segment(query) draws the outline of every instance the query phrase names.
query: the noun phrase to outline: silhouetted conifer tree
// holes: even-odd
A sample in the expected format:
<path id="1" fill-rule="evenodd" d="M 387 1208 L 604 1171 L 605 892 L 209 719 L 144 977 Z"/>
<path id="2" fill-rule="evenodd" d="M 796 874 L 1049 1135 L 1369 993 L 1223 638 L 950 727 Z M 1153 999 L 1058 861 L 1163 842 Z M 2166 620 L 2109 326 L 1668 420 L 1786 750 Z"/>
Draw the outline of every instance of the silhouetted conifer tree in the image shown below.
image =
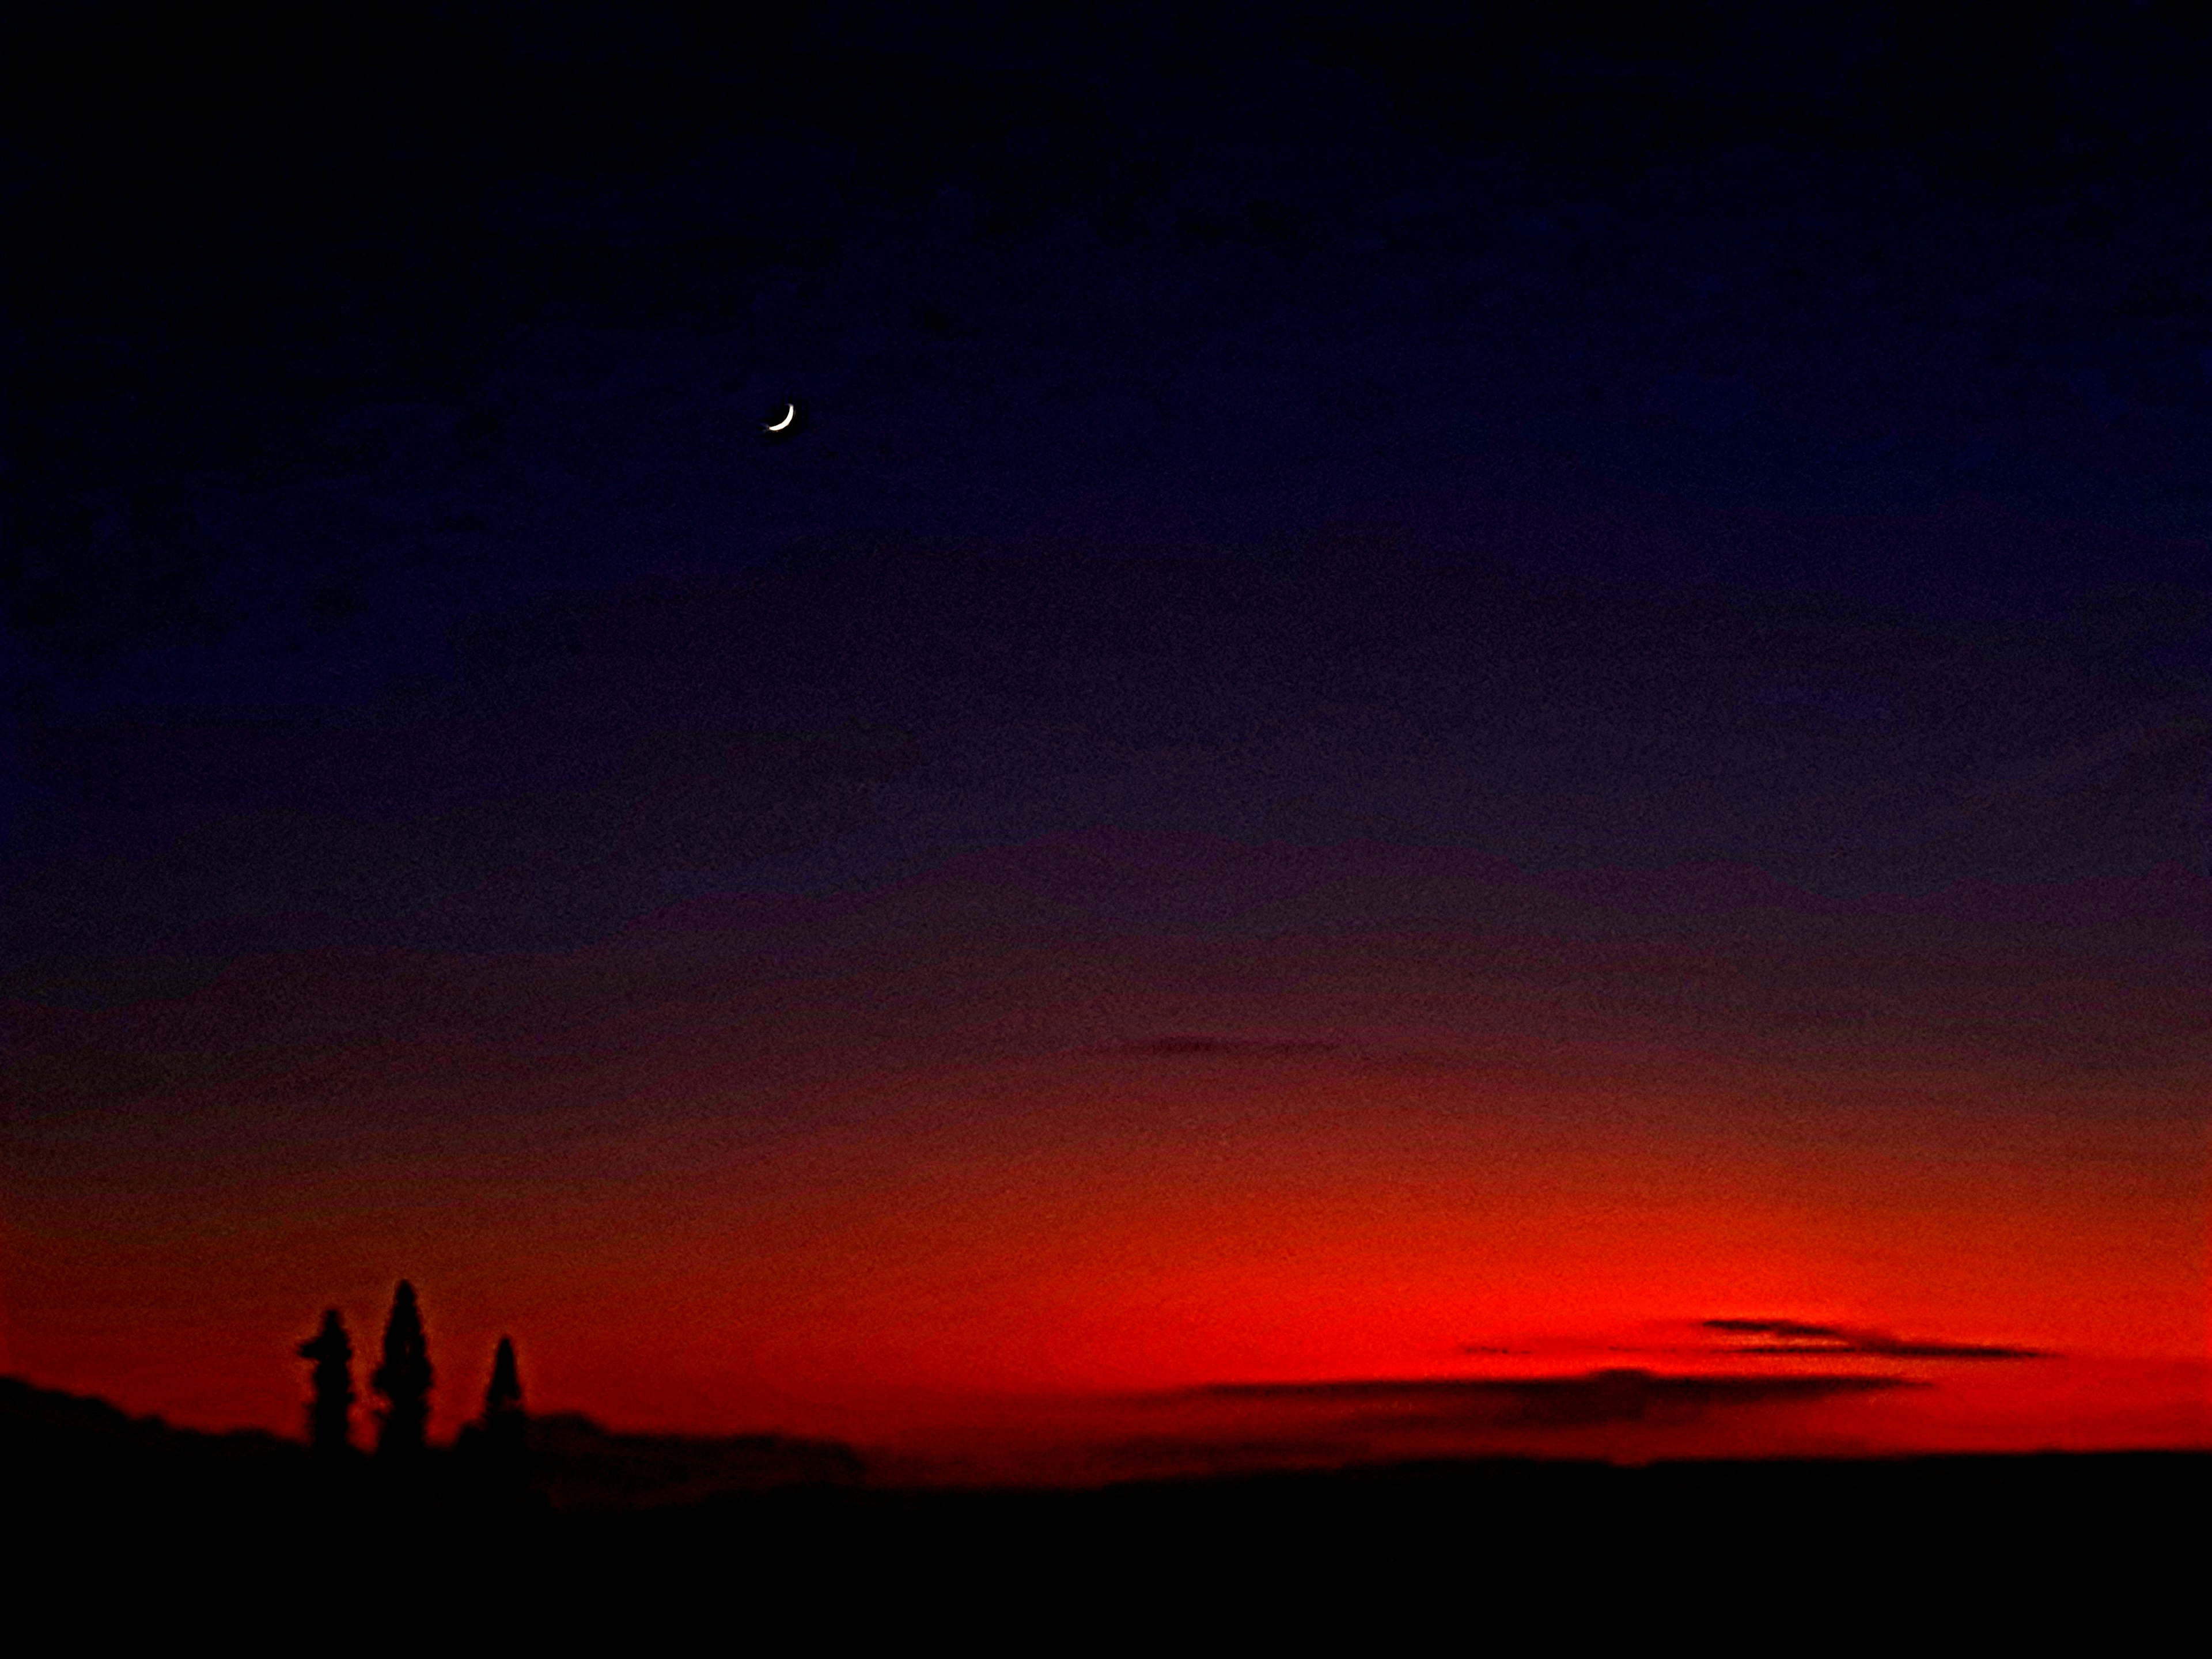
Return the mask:
<path id="1" fill-rule="evenodd" d="M 485 1476 L 491 1487 L 503 1497 L 518 1497 L 527 1483 L 526 1420 L 514 1351 L 511 1339 L 502 1335 L 495 1351 L 491 1376 L 486 1393 L 480 1430 L 480 1443 Z"/>
<path id="2" fill-rule="evenodd" d="M 307 1408 L 308 1435 L 312 1449 L 319 1458 L 343 1458 L 350 1449 L 351 1411 L 356 1398 L 351 1370 L 353 1348 L 337 1309 L 327 1310 L 317 1335 L 299 1346 L 299 1356 L 313 1362 L 312 1400 Z"/>
<path id="3" fill-rule="evenodd" d="M 485 1396 L 483 1420 L 487 1429 L 505 1422 L 520 1419 L 523 1399 L 512 1339 L 502 1334 L 496 1346 L 491 1377 Z"/>
<path id="4" fill-rule="evenodd" d="M 379 1456 L 396 1460 L 410 1458 L 424 1449 L 433 1373 L 414 1287 L 404 1279 L 398 1284 L 383 1336 L 382 1360 L 372 1376 L 372 1384 L 386 1403 L 381 1410 L 378 1448 Z"/>

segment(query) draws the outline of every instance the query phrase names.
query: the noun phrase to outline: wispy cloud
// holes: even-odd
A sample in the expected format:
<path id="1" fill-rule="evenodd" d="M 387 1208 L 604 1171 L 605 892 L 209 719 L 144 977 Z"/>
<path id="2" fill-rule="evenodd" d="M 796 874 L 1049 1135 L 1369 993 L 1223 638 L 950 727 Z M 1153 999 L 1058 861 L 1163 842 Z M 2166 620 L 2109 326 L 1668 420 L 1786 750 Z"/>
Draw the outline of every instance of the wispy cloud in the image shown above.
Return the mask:
<path id="1" fill-rule="evenodd" d="M 1297 1382 L 1224 1382 L 1091 1401 L 1007 1460 L 1014 1478 L 1078 1481 L 1498 1457 L 1644 1462 L 1660 1457 L 1805 1455 L 1862 1449 L 1871 1421 L 1855 1403 L 1929 1395 L 1936 1385 L 1909 1377 L 1861 1372 L 1782 1375 L 1711 1370 L 1691 1375 L 1620 1368 L 1515 1377 L 1370 1378 Z"/>
<path id="2" fill-rule="evenodd" d="M 1200 1035 L 1181 1035 L 1158 1037 L 1123 1045 L 1122 1052 L 1176 1056 L 1283 1056 L 1345 1053 L 1345 1044 L 1323 1041 L 1275 1041 L 1228 1038 Z"/>
<path id="3" fill-rule="evenodd" d="M 1474 1054 L 1448 1049 L 1405 1048 L 1335 1041 L 1249 1039 L 1193 1034 L 1167 1036 L 1112 1044 L 1107 1051 L 1119 1054 L 1258 1064 L 1304 1060 L 1322 1061 L 1364 1071 L 1458 1071 L 1480 1063 Z"/>
<path id="4" fill-rule="evenodd" d="M 2011 1346 L 1928 1339 L 1906 1339 L 1884 1331 L 1780 1319 L 1711 1318 L 1701 1322 L 1701 1329 L 1719 1337 L 1751 1340 L 1731 1341 L 1722 1352 L 1741 1355 L 1813 1357 L 1852 1356 L 1961 1360 L 2029 1360 L 2055 1357 L 2045 1351 Z"/>

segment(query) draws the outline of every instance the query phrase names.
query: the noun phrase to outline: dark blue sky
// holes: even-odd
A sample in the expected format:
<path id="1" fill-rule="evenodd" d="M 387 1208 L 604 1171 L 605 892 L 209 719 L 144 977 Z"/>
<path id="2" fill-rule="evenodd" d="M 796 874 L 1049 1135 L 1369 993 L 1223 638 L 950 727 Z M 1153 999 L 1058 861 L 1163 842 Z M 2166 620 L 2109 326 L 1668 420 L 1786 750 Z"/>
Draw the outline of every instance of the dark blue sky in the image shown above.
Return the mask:
<path id="1" fill-rule="evenodd" d="M 929 854 L 1096 827 L 1245 839 L 1304 815 L 1525 860 L 1736 858 L 1859 881 L 1934 790 L 2039 763 L 2063 774 L 2145 726 L 2185 749 L 2203 711 L 2212 468 L 2212 319 L 2195 112 L 2176 92 L 2205 42 L 2166 9 L 2008 13 L 2001 28 L 1817 9 L 1790 30 L 1728 11 L 1119 11 L 935 21 L 899 8 L 799 8 L 765 35 L 658 14 L 392 6 L 206 28 L 126 7 L 53 8 L 21 21 L 18 204 L 34 232 L 19 281 L 11 646 L 19 962 L 226 948 L 226 928 L 432 940 L 577 938 L 769 857 L 803 887 Z M 524 823 L 564 873 L 502 891 Z M 556 828 L 534 805 L 564 790 L 601 804 Z M 759 440 L 786 398 L 807 411 L 798 442 Z M 167 902 L 89 872 L 142 870 Z M 314 826 L 241 832 L 238 814 Z"/>

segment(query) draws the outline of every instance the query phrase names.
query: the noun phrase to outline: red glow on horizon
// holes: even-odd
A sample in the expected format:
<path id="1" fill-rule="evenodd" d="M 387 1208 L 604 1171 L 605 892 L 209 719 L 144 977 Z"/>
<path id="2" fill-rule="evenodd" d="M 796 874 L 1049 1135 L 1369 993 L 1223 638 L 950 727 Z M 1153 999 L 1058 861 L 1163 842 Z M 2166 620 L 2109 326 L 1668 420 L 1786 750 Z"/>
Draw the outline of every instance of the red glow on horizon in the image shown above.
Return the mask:
<path id="1" fill-rule="evenodd" d="M 2203 1216 L 2198 1172 L 2169 1163 L 2188 1134 L 2106 1132 L 2106 1155 L 2084 1159 L 2080 1125 L 2014 1126 L 2001 1154 L 1972 1142 L 1976 1126 L 1866 1121 L 1853 1145 L 1771 1128 L 1705 1099 L 1653 1088 L 1570 1094 L 1506 1079 L 1267 1066 L 1256 1074 L 1091 1059 L 901 1078 L 902 1118 L 732 1149 L 693 1120 L 609 1184 L 545 1182 L 505 1148 L 479 1153 L 472 1187 L 427 1170 L 408 1209 L 352 1170 L 296 1221 L 299 1189 L 239 1187 L 163 1211 L 162 1229 L 79 1241 L 68 1254 L 15 1248 L 10 1278 L 46 1304 L 33 1322 L 17 1313 L 18 1365 L 34 1378 L 203 1424 L 248 1422 L 295 1433 L 301 1382 L 289 1349 L 327 1301 L 340 1303 L 365 1353 L 402 1272 L 422 1286 L 447 1431 L 473 1407 L 496 1334 L 515 1334 L 535 1410 L 579 1410 L 641 1431 L 834 1432 L 867 1444 L 976 1443 L 1061 1407 L 1218 1383 L 1490 1376 L 1882 1369 L 1940 1382 L 1933 1390 L 1708 1418 L 1661 1438 L 1700 1454 L 1850 1444 L 1875 1449 L 2203 1443 Z M 1761 1359 L 1680 1346 L 1680 1334 L 1714 1316 L 1788 1320 L 2048 1350 L 2063 1359 L 1980 1365 L 1863 1357 Z M 1618 1426 L 1546 1444 L 1637 1456 L 1637 1433 Z M 128 1286 L 166 1282 L 167 1305 L 126 1307 Z"/>

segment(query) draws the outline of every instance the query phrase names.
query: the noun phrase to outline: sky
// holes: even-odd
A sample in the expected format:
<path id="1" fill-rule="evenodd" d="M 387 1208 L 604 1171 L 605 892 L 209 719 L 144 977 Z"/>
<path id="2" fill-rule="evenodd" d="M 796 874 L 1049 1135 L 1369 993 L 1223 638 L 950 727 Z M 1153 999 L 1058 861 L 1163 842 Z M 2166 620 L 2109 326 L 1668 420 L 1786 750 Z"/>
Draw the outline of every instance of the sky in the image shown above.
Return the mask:
<path id="1" fill-rule="evenodd" d="M 334 1304 L 368 1349 L 399 1277 L 420 1287 L 450 1433 L 512 1332 L 532 1404 L 653 1431 L 835 1432 L 944 1470 L 1056 1477 L 1502 1449 L 1618 1457 L 2212 1442 L 2207 1360 L 2208 896 L 2212 896 L 2212 264 L 2199 84 L 2212 36 L 2184 7 L 790 7 L 738 23 L 707 9 L 392 3 L 184 20 L 157 6 L 45 4 L 11 15 L 4 137 L 23 240 L 10 325 L 0 1198 L 0 1368 L 191 1424 L 299 1427 L 301 1340 Z"/>

